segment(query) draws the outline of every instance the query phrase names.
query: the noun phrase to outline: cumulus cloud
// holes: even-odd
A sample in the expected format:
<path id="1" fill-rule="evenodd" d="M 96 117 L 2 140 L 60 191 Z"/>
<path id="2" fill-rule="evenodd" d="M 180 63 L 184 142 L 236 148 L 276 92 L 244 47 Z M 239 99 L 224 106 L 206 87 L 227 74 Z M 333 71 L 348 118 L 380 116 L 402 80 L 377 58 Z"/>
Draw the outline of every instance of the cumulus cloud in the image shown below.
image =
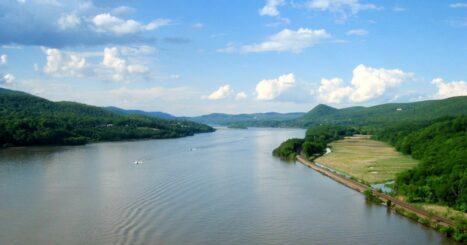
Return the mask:
<path id="1" fill-rule="evenodd" d="M 1 82 L 6 84 L 10 84 L 14 82 L 16 78 L 15 77 L 14 75 L 8 73 L 8 74 L 3 75 L 0 79 Z"/>
<path id="2" fill-rule="evenodd" d="M 126 20 L 121 19 L 108 13 L 103 13 L 93 17 L 92 21 L 98 32 L 112 32 L 116 34 L 130 34 L 142 31 L 147 31 L 156 29 L 166 25 L 170 24 L 170 20 L 166 19 L 158 19 L 151 22 L 147 24 L 143 24 L 132 19 Z"/>
<path id="3" fill-rule="evenodd" d="M 323 78 L 322 80 L 321 78 L 321 83 L 319 89 L 318 89 L 320 100 L 326 103 L 330 103 L 337 104 L 341 103 L 342 100 L 350 95 L 353 91 L 352 87 L 347 87 L 343 86 L 343 79 L 339 78 L 327 79 Z"/>
<path id="4" fill-rule="evenodd" d="M 153 43 L 155 39 L 149 35 L 143 35 L 143 33 L 168 25 L 170 21 L 166 19 L 156 19 L 148 23 L 143 23 L 137 20 L 121 18 L 114 15 L 121 14 L 124 8 L 119 9 L 115 9 L 109 12 L 109 9 L 100 5 L 95 5 L 91 0 L 63 0 L 61 1 L 26 1 L 24 4 L 17 1 L 0 1 L 0 40 L 0 45 L 30 45 L 43 46 L 57 48 L 75 46 L 90 46 L 116 44 L 149 43 Z"/>
<path id="5" fill-rule="evenodd" d="M 440 99 L 457 96 L 463 96 L 467 95 L 467 82 L 461 80 L 457 81 L 453 81 L 449 83 L 447 83 L 441 78 L 436 78 L 432 80 L 432 84 L 436 85 L 437 89 L 438 89 L 437 93 L 432 97 L 439 99 Z"/>
<path id="6" fill-rule="evenodd" d="M 282 75 L 277 78 L 261 80 L 256 86 L 256 99 L 261 100 L 273 100 L 287 90 L 295 85 L 295 75 L 291 73 L 289 74 Z"/>
<path id="7" fill-rule="evenodd" d="M 318 90 L 320 99 L 325 102 L 334 103 L 340 103 L 345 100 L 358 103 L 368 101 L 384 94 L 387 90 L 389 88 L 397 86 L 403 82 L 413 77 L 413 73 L 408 73 L 398 69 L 371 68 L 361 64 L 356 67 L 353 71 L 352 81 L 350 86 L 344 86 L 342 78 L 322 79 Z"/>
<path id="8" fill-rule="evenodd" d="M 128 82 L 127 80 L 136 76 L 144 75 L 149 73 L 149 66 L 137 61 L 142 56 L 156 51 L 149 46 L 135 46 L 125 47 L 110 47 L 104 48 L 103 52 L 77 52 L 65 51 L 53 48 L 42 48 L 47 60 L 46 64 L 42 70 L 44 74 L 58 76 L 65 76 L 74 77 L 89 76 Z M 88 62 L 85 57 L 95 57 L 102 58 L 102 62 Z M 39 72 L 39 67 L 35 63 L 34 69 Z"/>
<path id="9" fill-rule="evenodd" d="M 308 8 L 313 10 L 326 11 L 339 15 L 339 21 L 344 21 L 350 17 L 357 14 L 358 12 L 366 10 L 371 10 L 380 9 L 377 5 L 369 3 L 362 3 L 358 0 L 312 0 L 308 2 Z"/>
<path id="10" fill-rule="evenodd" d="M 148 72 L 149 68 L 141 64 L 128 64 L 127 60 L 123 59 L 120 54 L 118 47 L 111 47 L 109 48 L 105 48 L 104 51 L 102 63 L 103 66 L 109 69 L 113 72 L 112 79 L 116 81 L 121 81 L 125 79 L 128 74 L 143 74 Z"/>
<path id="11" fill-rule="evenodd" d="M 47 62 L 43 69 L 44 73 L 52 75 L 69 76 L 81 76 L 83 71 L 87 66 L 86 59 L 81 57 L 78 53 L 65 53 L 57 49 L 49 48 L 42 48 L 47 57 Z"/>
<path id="12" fill-rule="evenodd" d="M 276 16 L 280 15 L 279 10 L 278 12 L 278 7 L 284 4 L 286 2 L 283 0 L 267 0 L 265 6 L 259 10 L 259 14 L 262 16 Z"/>
<path id="13" fill-rule="evenodd" d="M 0 55 L 0 66 L 5 65 L 7 64 L 8 60 L 8 56 L 4 54 L 2 55 Z"/>
<path id="14" fill-rule="evenodd" d="M 233 93 L 233 89 L 228 84 L 220 87 L 215 91 L 210 94 L 210 95 L 202 97 L 205 99 L 214 100 L 218 100 L 223 99 L 227 97 Z"/>
<path id="15" fill-rule="evenodd" d="M 313 46 L 325 39 L 331 36 L 323 29 L 314 30 L 306 28 L 301 28 L 295 31 L 289 29 L 285 29 L 271 36 L 265 41 L 261 43 L 257 44 L 247 45 L 241 47 L 240 52 L 248 53 L 267 52 L 275 51 L 276 52 L 288 52 L 299 53 L 305 49 Z M 227 47 L 226 50 L 230 51 L 234 51 L 236 49 L 233 47 Z"/>
<path id="16" fill-rule="evenodd" d="M 368 31 L 364 29 L 352 29 L 347 32 L 347 35 L 358 36 L 364 36 L 368 35 Z"/>
<path id="17" fill-rule="evenodd" d="M 398 69 L 394 69 L 390 70 L 382 68 L 375 68 L 369 67 L 362 65 L 358 65 L 353 71 L 353 77 L 351 83 L 354 88 L 354 90 L 349 99 L 354 102 L 363 102 L 374 98 L 381 95 L 385 92 L 387 88 L 396 86 L 409 79 L 413 77 L 413 73 L 408 73 Z"/>
<path id="18" fill-rule="evenodd" d="M 235 97 L 236 100 L 240 100 L 245 99 L 249 96 L 244 92 L 242 92 L 244 91 L 237 93 Z"/>

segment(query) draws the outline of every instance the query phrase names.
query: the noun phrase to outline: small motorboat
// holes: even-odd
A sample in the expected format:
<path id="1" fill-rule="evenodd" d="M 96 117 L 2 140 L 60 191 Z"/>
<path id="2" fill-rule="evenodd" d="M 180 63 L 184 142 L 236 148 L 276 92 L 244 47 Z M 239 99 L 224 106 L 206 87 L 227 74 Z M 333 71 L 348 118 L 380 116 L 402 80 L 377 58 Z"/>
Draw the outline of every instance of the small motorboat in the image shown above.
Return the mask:
<path id="1" fill-rule="evenodd" d="M 133 162 L 135 163 L 133 164 L 138 164 L 136 165 L 141 164 L 144 162 L 141 160 L 137 160 Z"/>

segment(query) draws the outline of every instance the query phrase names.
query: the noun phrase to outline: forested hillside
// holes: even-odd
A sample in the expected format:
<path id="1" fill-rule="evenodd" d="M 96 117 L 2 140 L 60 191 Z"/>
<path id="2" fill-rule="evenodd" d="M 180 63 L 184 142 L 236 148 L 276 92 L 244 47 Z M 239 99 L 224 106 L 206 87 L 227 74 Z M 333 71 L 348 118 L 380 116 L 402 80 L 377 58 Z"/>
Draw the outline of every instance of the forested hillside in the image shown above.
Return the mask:
<path id="1" fill-rule="evenodd" d="M 402 122 L 411 122 L 431 120 L 442 117 L 447 116 L 467 115 L 467 96 L 461 96 L 440 100 L 421 101 L 409 103 L 397 103 L 385 104 L 369 107 L 352 107 L 340 109 L 333 108 L 325 105 L 319 105 L 303 116 L 294 120 L 287 122 L 287 126 L 306 127 L 322 124 L 335 124 L 344 125 L 363 126 L 376 125 L 379 127 Z"/>
<path id="2" fill-rule="evenodd" d="M 20 92 L 0 88 L 0 146 L 52 145 L 71 144 L 84 144 L 88 142 L 151 138 L 168 138 L 188 136 L 197 133 L 214 131 L 211 127 L 194 122 L 166 120 L 141 116 L 125 116 L 116 114 L 97 107 L 71 102 L 52 102 L 45 99 Z"/>
<path id="3" fill-rule="evenodd" d="M 396 126 L 385 129 L 376 134 L 375 138 L 386 141 L 395 146 L 398 150 L 415 158 L 421 160 L 421 163 L 416 167 L 401 174 L 397 177 L 395 188 L 401 193 L 407 196 L 410 202 L 419 202 L 438 203 L 450 206 L 462 211 L 467 212 L 467 116 L 459 116 L 461 117 L 439 119 L 432 123 L 406 124 L 400 124 Z"/>

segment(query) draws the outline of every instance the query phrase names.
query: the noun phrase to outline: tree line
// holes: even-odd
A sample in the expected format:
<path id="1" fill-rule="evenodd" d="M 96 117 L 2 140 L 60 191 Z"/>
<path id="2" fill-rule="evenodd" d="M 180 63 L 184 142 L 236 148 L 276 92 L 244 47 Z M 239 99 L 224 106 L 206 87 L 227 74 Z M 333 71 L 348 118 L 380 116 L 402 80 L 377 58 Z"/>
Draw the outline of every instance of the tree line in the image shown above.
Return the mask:
<path id="1" fill-rule="evenodd" d="M 101 141 L 112 141 L 149 138 L 154 139 L 182 137 L 204 132 L 210 132 L 214 129 L 206 125 L 189 121 L 175 120 L 167 120 L 138 115 L 120 115 L 107 111 L 102 108 L 71 102 L 53 102 L 24 93 L 1 89 L 0 94 L 0 147 L 42 145 L 75 145 Z"/>

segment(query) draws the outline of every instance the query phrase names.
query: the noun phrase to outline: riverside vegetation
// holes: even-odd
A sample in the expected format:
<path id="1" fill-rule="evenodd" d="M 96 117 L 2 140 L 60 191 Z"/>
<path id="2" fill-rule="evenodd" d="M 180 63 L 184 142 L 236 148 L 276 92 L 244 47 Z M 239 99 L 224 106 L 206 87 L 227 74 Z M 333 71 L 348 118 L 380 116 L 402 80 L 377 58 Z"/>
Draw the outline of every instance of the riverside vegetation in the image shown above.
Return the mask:
<path id="1" fill-rule="evenodd" d="M 417 203 L 431 203 L 449 206 L 462 212 L 467 212 L 467 116 L 457 116 L 455 117 L 443 117 L 435 119 L 429 118 L 425 120 L 418 118 L 414 120 L 405 120 L 398 123 L 386 124 L 369 123 L 365 126 L 360 123 L 352 126 L 332 125 L 320 125 L 309 128 L 304 139 L 291 139 L 286 141 L 273 151 L 274 155 L 284 159 L 293 160 L 297 154 L 303 154 L 309 158 L 323 154 L 326 145 L 345 136 L 360 132 L 372 134 L 374 139 L 384 141 L 394 146 L 400 152 L 410 155 L 415 159 L 419 160 L 419 164 L 396 175 L 394 189 L 398 195 L 404 195 L 407 201 Z M 455 227 L 442 228 L 441 231 L 459 241 L 467 242 L 467 224 L 465 218 L 459 218 Z M 363 122 L 372 120 L 363 118 Z M 462 106 L 467 107 L 467 103 Z"/>
<path id="2" fill-rule="evenodd" d="M 167 120 L 139 115 L 121 115 L 110 112 L 102 108 L 73 102 L 54 102 L 22 92 L 4 89 L 0 89 L 0 147 L 15 146 L 48 145 L 78 145 L 90 142 L 141 139 L 153 139 L 182 137 L 204 132 L 213 132 L 213 127 L 189 121 L 175 120 Z"/>

